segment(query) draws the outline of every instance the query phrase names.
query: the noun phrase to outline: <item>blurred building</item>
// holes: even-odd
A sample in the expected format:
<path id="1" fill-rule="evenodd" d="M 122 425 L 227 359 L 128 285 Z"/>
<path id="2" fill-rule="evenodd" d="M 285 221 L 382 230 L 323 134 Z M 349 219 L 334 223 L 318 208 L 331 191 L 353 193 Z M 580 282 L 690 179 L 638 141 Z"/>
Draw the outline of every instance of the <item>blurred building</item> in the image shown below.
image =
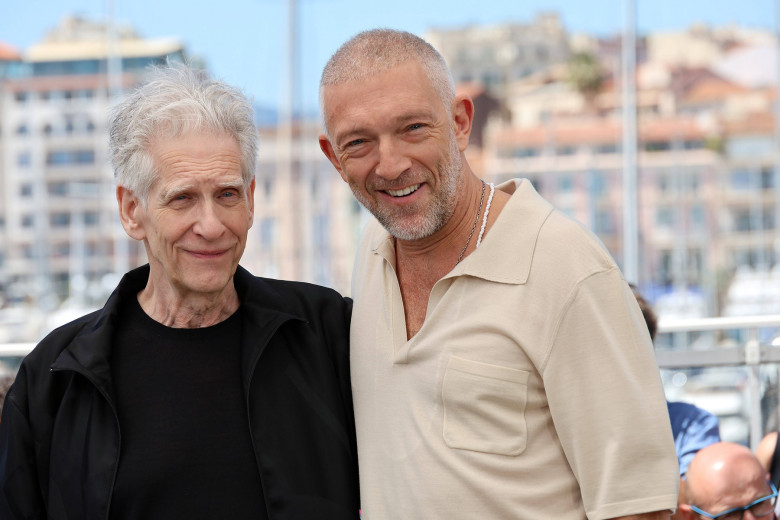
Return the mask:
<path id="1" fill-rule="evenodd" d="M 344 294 L 349 294 L 352 266 L 361 229 L 368 215 L 353 197 L 350 189 L 321 151 L 318 144 L 318 137 L 322 130 L 318 120 L 294 121 L 291 126 L 260 127 L 260 149 L 256 179 L 254 223 L 241 264 L 257 275 L 306 281 L 332 287 Z"/>
<path id="2" fill-rule="evenodd" d="M 0 285 L 9 304 L 28 303 L 48 312 L 66 297 L 82 300 L 86 306 L 104 300 L 107 288 L 116 282 L 114 275 L 142 262 L 145 257 L 143 250 L 122 231 L 118 221 L 112 174 L 107 157 L 107 118 L 109 106 L 140 78 L 146 66 L 169 59 L 183 60 L 183 45 L 174 39 L 143 39 L 127 26 L 115 27 L 77 17 L 68 17 L 36 44 L 10 60 L 4 52 L 0 60 L 0 130 L 0 251 Z"/>
<path id="3" fill-rule="evenodd" d="M 765 80 L 776 76 L 761 69 L 776 70 L 777 57 L 760 60 L 776 44 L 771 32 L 734 27 L 714 28 L 698 25 L 684 31 L 646 35 L 638 40 L 637 96 L 640 281 L 648 295 L 692 290 L 706 301 L 708 315 L 723 313 L 727 290 L 737 268 L 767 271 L 779 261 L 780 235 L 777 228 L 780 193 L 775 172 L 776 124 L 772 113 L 777 87 Z M 521 74 L 503 76 L 502 89 L 492 89 L 500 107 L 485 124 L 484 134 L 471 154 L 480 159 L 482 176 L 497 182 L 516 177 L 528 177 L 547 200 L 595 231 L 618 262 L 622 263 L 623 165 L 621 153 L 622 134 L 619 38 L 569 37 L 547 14 L 529 25 L 555 30 L 554 47 L 562 51 L 548 54 L 551 59 Z M 462 59 L 474 38 L 456 30 L 432 32 L 457 76 L 489 86 L 496 76 L 484 72 L 493 62 Z M 525 40 L 481 38 L 478 48 L 485 57 L 491 44 L 494 60 L 503 55 L 528 56 L 537 45 L 531 36 Z M 591 82 L 583 82 L 572 72 L 574 60 L 585 55 L 576 72 Z M 582 70 L 583 63 L 595 70 Z"/>
<path id="4" fill-rule="evenodd" d="M 570 54 L 569 40 L 557 12 L 539 14 L 531 23 L 511 23 L 495 25 L 474 25 L 458 28 L 429 29 L 425 37 L 442 55 L 448 63 L 456 83 L 480 83 L 492 96 L 505 97 L 508 86 L 520 79 L 556 64 L 565 63 Z"/>
<path id="5" fill-rule="evenodd" d="M 76 17 L 69 17 L 37 43 L 22 53 L 0 44 L 0 296 L 0 342 L 37 340 L 42 332 L 74 318 L 101 304 L 124 272 L 147 261 L 143 245 L 127 237 L 118 220 L 113 176 L 108 157 L 107 123 L 109 108 L 142 78 L 147 66 L 185 58 L 182 44 L 176 39 L 142 39 L 130 26 L 117 27 Z M 361 225 L 366 216 L 318 146 L 319 121 L 296 121 L 260 128 L 260 149 L 257 174 L 255 218 L 242 264 L 256 274 L 318 283 L 349 293 L 352 264 Z"/>

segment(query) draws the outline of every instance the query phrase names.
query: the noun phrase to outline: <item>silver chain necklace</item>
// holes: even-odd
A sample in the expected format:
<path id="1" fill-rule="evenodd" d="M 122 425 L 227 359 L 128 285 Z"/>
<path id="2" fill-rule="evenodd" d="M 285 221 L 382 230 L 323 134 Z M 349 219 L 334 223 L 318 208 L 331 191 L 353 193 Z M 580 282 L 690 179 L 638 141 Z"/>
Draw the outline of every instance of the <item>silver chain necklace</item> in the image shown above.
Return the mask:
<path id="1" fill-rule="evenodd" d="M 480 201 L 473 225 L 467 239 L 466 243 L 461 251 L 459 256 L 455 265 L 458 265 L 462 259 L 479 222 L 479 218 L 484 199 L 486 183 L 481 179 L 482 189 Z"/>

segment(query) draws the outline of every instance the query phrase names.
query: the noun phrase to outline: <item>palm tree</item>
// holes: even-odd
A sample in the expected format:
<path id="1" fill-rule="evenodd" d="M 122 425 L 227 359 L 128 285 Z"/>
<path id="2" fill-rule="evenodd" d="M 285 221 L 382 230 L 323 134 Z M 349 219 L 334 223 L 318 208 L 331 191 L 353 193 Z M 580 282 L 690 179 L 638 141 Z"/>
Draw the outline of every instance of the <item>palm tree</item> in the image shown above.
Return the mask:
<path id="1" fill-rule="evenodd" d="M 568 62 L 566 74 L 566 81 L 580 93 L 584 98 L 586 110 L 591 113 L 596 113 L 595 98 L 600 92 L 604 82 L 604 75 L 600 64 L 595 56 L 588 52 L 579 52 L 572 55 Z"/>

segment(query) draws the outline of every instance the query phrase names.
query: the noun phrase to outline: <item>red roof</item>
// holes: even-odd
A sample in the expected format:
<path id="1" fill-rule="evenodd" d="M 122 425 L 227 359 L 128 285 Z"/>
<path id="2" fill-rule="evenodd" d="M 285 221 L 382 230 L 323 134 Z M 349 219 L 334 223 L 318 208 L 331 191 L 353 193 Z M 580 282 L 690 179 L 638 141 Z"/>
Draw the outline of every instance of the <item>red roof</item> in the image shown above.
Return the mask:
<path id="1" fill-rule="evenodd" d="M 18 50 L 9 44 L 4 42 L 0 41 L 0 61 L 21 61 L 21 55 Z"/>

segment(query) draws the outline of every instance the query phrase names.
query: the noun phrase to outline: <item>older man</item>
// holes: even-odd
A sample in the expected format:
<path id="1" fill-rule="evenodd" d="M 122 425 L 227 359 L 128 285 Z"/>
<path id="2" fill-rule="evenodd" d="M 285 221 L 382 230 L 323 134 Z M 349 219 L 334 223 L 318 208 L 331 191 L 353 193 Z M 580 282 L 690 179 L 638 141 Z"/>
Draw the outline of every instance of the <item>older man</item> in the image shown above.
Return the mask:
<path id="1" fill-rule="evenodd" d="M 685 519 L 753 520 L 758 519 L 775 520 L 774 507 L 777 500 L 777 490 L 771 482 L 767 473 L 749 449 L 739 444 L 720 442 L 708 446 L 699 450 L 689 465 L 686 480 L 686 495 L 687 503 L 680 506 L 680 511 Z"/>
<path id="2" fill-rule="evenodd" d="M 251 106 L 241 92 L 181 65 L 157 69 L 149 80 L 113 111 L 110 139 L 121 222 L 130 236 L 144 243 L 150 264 L 127 273 L 102 309 L 52 332 L 24 361 L 4 407 L 0 429 L 0 518 L 147 519 L 354 519 L 358 517 L 357 471 L 348 372 L 348 337 L 349 303 L 333 291 L 305 284 L 255 278 L 238 266 L 253 218 L 254 171 L 257 137 Z"/>
<path id="3" fill-rule="evenodd" d="M 321 108 L 327 134 L 320 136 L 320 147 L 360 201 L 378 219 L 365 230 L 354 271 L 351 362 L 361 479 L 361 502 L 364 519 L 432 518 L 550 519 L 667 518 L 676 505 L 677 463 L 661 385 L 647 329 L 631 290 L 608 254 L 592 235 L 541 200 L 527 180 L 515 180 L 496 187 L 486 184 L 469 167 L 465 155 L 475 109 L 470 98 L 456 95 L 447 64 L 431 46 L 412 34 L 391 30 L 373 30 L 355 36 L 335 53 L 323 71 L 320 90 Z"/>

